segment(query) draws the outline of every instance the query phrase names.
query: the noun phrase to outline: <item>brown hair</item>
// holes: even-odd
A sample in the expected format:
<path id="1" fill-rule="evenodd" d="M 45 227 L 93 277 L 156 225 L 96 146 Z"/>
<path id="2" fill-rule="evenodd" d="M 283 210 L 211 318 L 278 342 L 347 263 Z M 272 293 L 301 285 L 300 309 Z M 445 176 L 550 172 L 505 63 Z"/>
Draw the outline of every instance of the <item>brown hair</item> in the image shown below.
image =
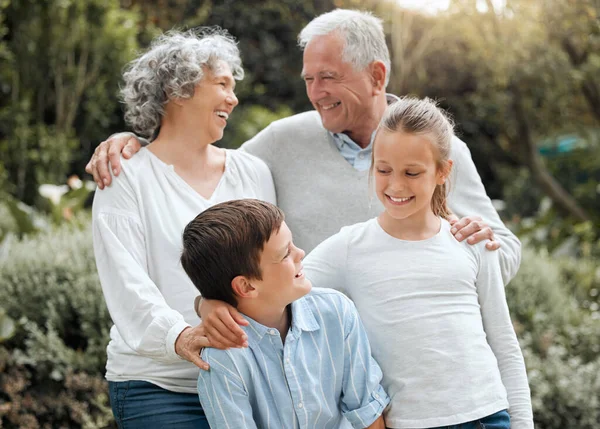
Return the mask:
<path id="1" fill-rule="evenodd" d="M 238 304 L 231 284 L 234 278 L 241 275 L 253 279 L 261 280 L 260 257 L 265 244 L 273 233 L 279 230 L 284 219 L 284 214 L 280 209 L 269 203 L 252 199 L 241 199 L 218 204 L 201 213 L 185 227 L 183 234 L 183 251 L 181 257 L 182 266 L 189 277 L 204 298 L 220 300 L 234 306 Z"/>
<path id="2" fill-rule="evenodd" d="M 450 154 L 451 142 L 454 135 L 453 124 L 448 114 L 438 107 L 437 103 L 429 98 L 421 99 L 410 97 L 402 97 L 387 108 L 376 132 L 376 136 L 381 132 L 402 132 L 419 135 L 426 135 L 438 153 L 436 164 L 437 169 L 446 169 Z M 447 206 L 447 183 L 436 186 L 431 202 L 432 211 L 436 215 L 447 219 L 452 214 Z M 373 169 L 376 137 L 373 145 L 371 169 L 371 176 Z"/>

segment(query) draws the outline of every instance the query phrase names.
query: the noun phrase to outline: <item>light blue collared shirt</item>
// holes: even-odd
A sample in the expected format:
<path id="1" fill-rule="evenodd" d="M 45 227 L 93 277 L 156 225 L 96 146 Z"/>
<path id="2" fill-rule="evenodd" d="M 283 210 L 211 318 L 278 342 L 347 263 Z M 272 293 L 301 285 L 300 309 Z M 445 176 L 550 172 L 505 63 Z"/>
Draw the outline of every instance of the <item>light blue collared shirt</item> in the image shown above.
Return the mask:
<path id="1" fill-rule="evenodd" d="M 248 336 L 249 348 L 224 350 L 204 349 L 201 357 L 210 364 L 210 371 L 199 371 L 198 392 L 210 426 L 214 428 L 309 429 L 341 428 L 345 427 L 366 428 L 380 416 L 390 400 L 380 384 L 383 373 L 372 357 L 367 337 L 354 305 L 345 295 L 329 289 L 314 289 L 306 296 L 291 304 L 292 321 L 284 344 L 277 329 L 269 328 L 248 318 L 250 325 L 243 328 Z"/>
<path id="2" fill-rule="evenodd" d="M 330 133 L 337 148 L 346 161 L 358 171 L 364 171 L 369 169 L 371 165 L 372 149 L 373 141 L 375 134 L 375 130 L 371 136 L 369 144 L 366 148 L 362 148 L 347 135 L 343 133 Z M 386 94 L 388 105 L 400 99 L 392 94 Z"/>

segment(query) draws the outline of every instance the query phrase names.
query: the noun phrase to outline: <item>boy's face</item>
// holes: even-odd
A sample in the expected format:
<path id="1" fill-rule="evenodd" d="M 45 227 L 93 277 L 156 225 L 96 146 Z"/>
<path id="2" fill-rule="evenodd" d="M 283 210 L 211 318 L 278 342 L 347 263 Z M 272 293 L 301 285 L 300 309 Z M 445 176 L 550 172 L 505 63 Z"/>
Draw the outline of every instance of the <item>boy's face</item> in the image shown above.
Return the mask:
<path id="1" fill-rule="evenodd" d="M 312 286 L 309 280 L 303 274 L 301 262 L 305 255 L 304 251 L 293 245 L 292 238 L 292 233 L 284 221 L 278 232 L 274 232 L 265 244 L 260 259 L 260 267 L 262 275 L 262 280 L 251 280 L 252 284 L 258 292 L 258 298 L 265 303 L 283 307 L 307 294 Z"/>

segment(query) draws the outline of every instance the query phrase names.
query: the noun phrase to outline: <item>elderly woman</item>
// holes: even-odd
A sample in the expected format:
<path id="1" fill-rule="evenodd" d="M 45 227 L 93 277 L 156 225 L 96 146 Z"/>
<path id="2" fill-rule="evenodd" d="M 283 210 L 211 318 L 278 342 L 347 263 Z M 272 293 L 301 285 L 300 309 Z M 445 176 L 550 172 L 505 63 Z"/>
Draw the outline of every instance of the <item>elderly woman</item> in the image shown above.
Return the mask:
<path id="1" fill-rule="evenodd" d="M 199 359 L 199 351 L 207 342 L 194 308 L 196 290 L 179 263 L 183 227 L 200 212 L 217 203 L 237 198 L 256 198 L 275 203 L 275 193 L 270 172 L 263 162 L 247 153 L 217 148 L 211 144 L 221 139 L 229 117 L 238 102 L 234 93 L 235 81 L 243 78 L 243 70 L 235 41 L 224 30 L 207 29 L 200 33 L 171 32 L 158 38 L 145 53 L 131 63 L 124 75 L 125 84 L 122 90 L 126 119 L 138 133 L 153 138 L 153 142 L 131 160 L 123 160 L 123 173 L 105 190 L 96 194 L 93 207 L 93 237 L 97 266 L 104 294 L 114 325 L 111 329 L 106 376 L 109 382 L 111 405 L 119 428 L 209 428 L 196 391 L 198 368 L 206 365 Z"/>

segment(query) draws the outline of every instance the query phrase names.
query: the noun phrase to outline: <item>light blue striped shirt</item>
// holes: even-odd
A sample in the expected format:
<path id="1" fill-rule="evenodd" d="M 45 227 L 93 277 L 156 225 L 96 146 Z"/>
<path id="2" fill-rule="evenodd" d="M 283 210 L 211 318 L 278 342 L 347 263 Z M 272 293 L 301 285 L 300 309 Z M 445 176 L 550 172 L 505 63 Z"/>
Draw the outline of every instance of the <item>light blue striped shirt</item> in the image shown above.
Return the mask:
<path id="1" fill-rule="evenodd" d="M 292 321 L 284 344 L 277 329 L 269 328 L 248 318 L 250 325 L 243 328 L 248 336 L 249 348 L 224 350 L 204 349 L 201 357 L 212 366 L 210 371 L 200 371 L 198 382 L 198 393 L 211 428 L 259 428 L 263 429 L 300 428 L 336 429 L 345 427 L 366 428 L 379 417 L 390 400 L 381 386 L 382 372 L 372 357 L 367 337 L 354 305 L 346 296 L 333 290 L 314 288 L 309 294 L 291 304 Z"/>

